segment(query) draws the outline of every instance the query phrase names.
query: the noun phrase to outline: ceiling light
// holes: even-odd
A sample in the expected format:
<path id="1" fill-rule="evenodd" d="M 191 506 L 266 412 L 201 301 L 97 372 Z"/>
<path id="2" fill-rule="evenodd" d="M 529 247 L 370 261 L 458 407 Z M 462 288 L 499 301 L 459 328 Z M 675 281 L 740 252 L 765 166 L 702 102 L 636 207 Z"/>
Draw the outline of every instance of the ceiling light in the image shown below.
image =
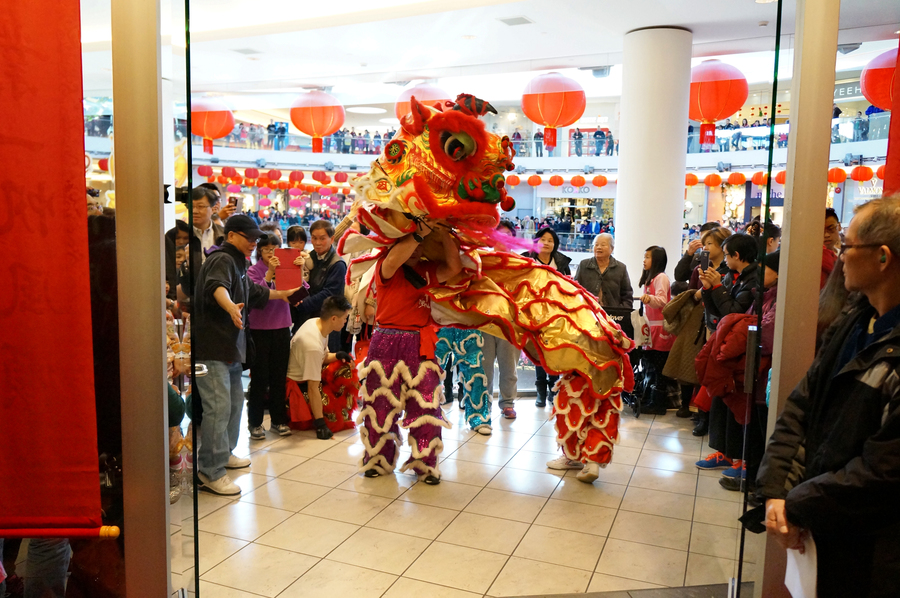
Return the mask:
<path id="1" fill-rule="evenodd" d="M 754 0 L 759 4 L 766 4 L 775 2 L 777 0 Z"/>
<path id="2" fill-rule="evenodd" d="M 400 123 L 399 119 L 395 118 L 384 118 L 379 120 L 379 122 L 386 124 L 393 125 L 399 125 Z"/>
<path id="3" fill-rule="evenodd" d="M 346 108 L 347 113 L 348 112 L 360 114 L 379 114 L 387 112 L 387 110 L 382 108 L 374 107 L 356 107 Z"/>
<path id="4" fill-rule="evenodd" d="M 462 38 L 466 40 L 472 40 L 476 39 L 476 36 L 474 35 L 463 35 Z"/>
<path id="5" fill-rule="evenodd" d="M 534 22 L 526 17 L 516 17 L 497 19 L 508 26 L 516 26 L 521 25 L 532 24 Z"/>

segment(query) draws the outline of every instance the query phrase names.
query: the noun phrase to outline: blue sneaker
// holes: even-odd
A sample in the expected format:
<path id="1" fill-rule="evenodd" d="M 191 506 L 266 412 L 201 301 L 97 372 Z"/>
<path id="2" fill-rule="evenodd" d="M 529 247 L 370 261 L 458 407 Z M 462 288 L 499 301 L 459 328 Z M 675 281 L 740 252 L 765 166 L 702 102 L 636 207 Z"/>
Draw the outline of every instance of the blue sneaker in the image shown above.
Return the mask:
<path id="1" fill-rule="evenodd" d="M 735 479 L 746 479 L 746 465 L 740 460 L 735 460 L 733 466 L 727 470 L 723 471 L 722 476 Z"/>
<path id="2" fill-rule="evenodd" d="M 733 467 L 733 462 L 720 452 L 716 452 L 709 455 L 706 459 L 696 462 L 697 469 L 707 470 L 728 469 Z"/>

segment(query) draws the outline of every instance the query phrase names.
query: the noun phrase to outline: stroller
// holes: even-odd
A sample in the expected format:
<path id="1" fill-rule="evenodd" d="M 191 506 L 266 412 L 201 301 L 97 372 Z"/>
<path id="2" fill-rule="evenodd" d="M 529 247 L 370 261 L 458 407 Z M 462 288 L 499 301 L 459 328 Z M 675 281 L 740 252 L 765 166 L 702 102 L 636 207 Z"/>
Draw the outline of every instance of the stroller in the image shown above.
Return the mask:
<path id="1" fill-rule="evenodd" d="M 629 393 L 623 391 L 622 398 L 624 403 L 631 407 L 632 413 L 636 418 L 640 416 L 640 407 L 646 381 L 646 373 L 643 363 L 643 348 L 635 347 L 629 354 L 635 382 L 633 391 Z M 620 326 L 625 334 L 630 338 L 634 339 L 634 331 L 631 318 L 633 308 L 621 307 L 602 307 L 608 316 Z"/>

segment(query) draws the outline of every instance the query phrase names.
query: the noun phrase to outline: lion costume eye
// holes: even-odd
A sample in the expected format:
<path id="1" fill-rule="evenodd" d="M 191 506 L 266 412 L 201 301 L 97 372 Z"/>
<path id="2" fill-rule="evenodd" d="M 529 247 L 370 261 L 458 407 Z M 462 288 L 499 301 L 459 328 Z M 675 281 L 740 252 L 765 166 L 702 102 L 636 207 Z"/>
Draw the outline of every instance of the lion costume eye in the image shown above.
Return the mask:
<path id="1" fill-rule="evenodd" d="M 444 130 L 441 135 L 441 143 L 446 155 L 455 161 L 460 161 L 473 155 L 477 151 L 477 146 L 473 138 L 465 132 L 452 133 Z"/>

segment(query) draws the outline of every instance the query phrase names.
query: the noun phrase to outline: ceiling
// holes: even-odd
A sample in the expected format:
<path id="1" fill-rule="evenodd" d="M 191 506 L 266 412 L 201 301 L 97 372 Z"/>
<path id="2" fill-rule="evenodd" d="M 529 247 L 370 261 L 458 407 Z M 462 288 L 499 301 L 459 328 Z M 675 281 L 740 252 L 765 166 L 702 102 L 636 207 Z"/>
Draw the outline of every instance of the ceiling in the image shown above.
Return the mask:
<path id="1" fill-rule="evenodd" d="M 566 74 L 579 79 L 591 98 L 615 97 L 621 93 L 621 66 L 614 66 L 607 78 L 593 77 L 589 67 L 620 65 L 624 35 L 633 29 L 656 26 L 683 27 L 692 30 L 695 59 L 729 54 L 752 82 L 771 80 L 777 3 L 758 4 L 752 0 L 522 0 L 457 0 L 451 3 L 433 0 L 345 0 L 313 3 L 290 0 L 192 0 L 191 5 L 191 76 L 194 93 L 227 94 L 235 109 L 283 109 L 297 93 L 310 88 L 329 88 L 346 106 L 390 103 L 408 81 L 435 80 L 454 95 L 461 87 L 501 104 L 520 95 L 525 83 L 538 71 L 573 69 Z M 842 3 L 840 43 L 882 41 L 861 48 L 870 52 L 897 44 L 894 32 L 900 29 L 900 3 L 895 0 L 856 0 Z M 82 0 L 85 95 L 97 95 L 111 87 L 109 13 L 109 0 Z M 184 77 L 181 43 L 168 34 L 181 29 L 181 5 L 163 0 L 163 34 L 174 53 L 168 76 L 177 82 Z M 795 1 L 784 0 L 782 77 L 790 77 Z M 858 51 L 843 58 L 851 68 L 858 68 L 868 60 Z M 525 18 L 529 23 L 509 26 L 502 19 Z"/>

